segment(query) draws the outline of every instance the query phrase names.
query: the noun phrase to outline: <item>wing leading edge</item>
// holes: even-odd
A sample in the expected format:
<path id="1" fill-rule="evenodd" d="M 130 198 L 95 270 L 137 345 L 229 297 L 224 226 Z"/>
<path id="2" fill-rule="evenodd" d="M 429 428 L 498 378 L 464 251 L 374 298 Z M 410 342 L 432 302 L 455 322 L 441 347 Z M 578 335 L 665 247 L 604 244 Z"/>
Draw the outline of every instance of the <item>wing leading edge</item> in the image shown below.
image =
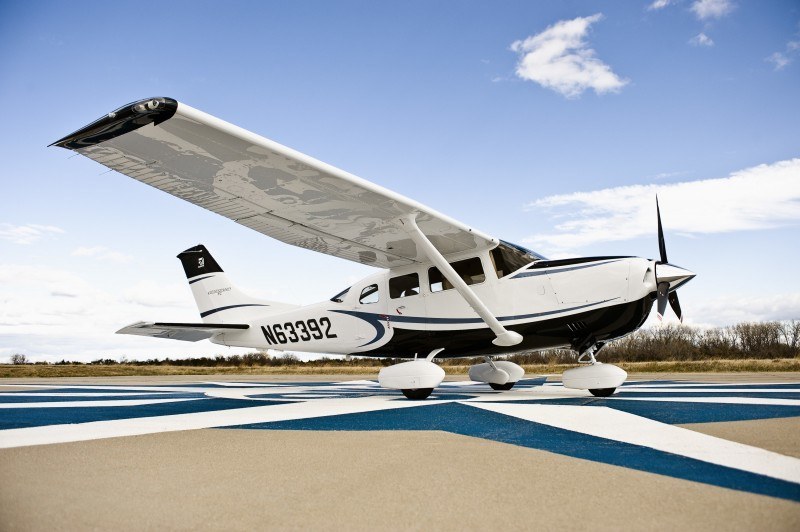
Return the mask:
<path id="1" fill-rule="evenodd" d="M 427 260 L 397 220 L 415 214 L 418 225 L 443 256 L 448 257 L 466 252 L 495 247 L 497 240 L 403 196 L 169 98 L 152 98 L 127 105 L 53 144 L 80 153 L 110 168 L 286 243 L 373 266 L 389 268 Z"/>
<path id="2" fill-rule="evenodd" d="M 204 323 L 200 324 L 182 323 L 144 322 L 138 322 L 120 329 L 116 334 L 125 334 L 163 338 L 185 341 L 195 342 L 210 338 L 215 335 L 229 331 L 246 330 L 250 326 L 246 324 L 212 324 Z"/>

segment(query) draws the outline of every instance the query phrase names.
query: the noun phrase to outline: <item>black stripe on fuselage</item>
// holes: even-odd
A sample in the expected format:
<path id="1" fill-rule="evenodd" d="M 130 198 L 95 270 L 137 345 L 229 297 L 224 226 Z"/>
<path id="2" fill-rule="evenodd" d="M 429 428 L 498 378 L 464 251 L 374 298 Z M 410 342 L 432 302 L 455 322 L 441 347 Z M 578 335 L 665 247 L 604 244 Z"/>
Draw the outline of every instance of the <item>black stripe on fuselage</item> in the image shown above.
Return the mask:
<path id="1" fill-rule="evenodd" d="M 265 307 L 270 305 L 260 304 L 240 304 L 236 305 L 232 305 L 228 306 L 220 307 L 203 312 L 200 313 L 201 318 L 214 314 L 218 312 L 230 309 L 244 307 Z"/>
<path id="2" fill-rule="evenodd" d="M 535 266 L 537 267 L 532 266 L 528 269 L 511 277 L 512 279 L 536 276 L 545 275 L 550 275 L 598 266 L 616 262 L 623 259 L 621 258 L 613 258 L 615 259 L 605 260 L 569 267 L 562 267 L 563 265 Z M 560 261 L 545 261 L 551 263 Z M 561 269 L 548 269 L 558 267 Z"/>
<path id="3" fill-rule="evenodd" d="M 349 315 L 360 318 L 369 323 L 375 328 L 376 337 L 359 347 L 362 347 L 376 343 L 385 335 L 385 329 L 382 324 L 394 322 L 399 323 L 434 324 L 460 324 L 483 323 L 482 318 L 443 318 L 423 317 L 382 314 L 377 314 L 359 311 L 341 310 L 331 310 L 334 312 Z M 515 321 L 536 318 L 561 313 L 569 312 L 608 302 L 618 298 L 611 299 L 564 309 L 527 314 L 498 317 L 498 321 Z"/>
<path id="4" fill-rule="evenodd" d="M 565 266 L 603 261 L 616 260 L 631 258 L 636 258 L 631 256 L 598 256 L 594 257 L 583 257 L 552 260 L 543 260 L 534 262 L 527 267 L 527 269 L 540 269 Z"/>
<path id="5" fill-rule="evenodd" d="M 487 328 L 460 330 L 428 331 L 405 329 L 400 326 L 393 327 L 393 337 L 386 345 L 366 352 L 355 352 L 351 354 L 362 356 L 412 358 L 417 354 L 424 355 L 437 348 L 446 349 L 437 358 L 485 355 L 496 355 L 563 347 L 570 347 L 588 336 L 593 336 L 598 343 L 625 335 L 639 328 L 649 315 L 654 299 L 649 295 L 640 300 L 532 322 L 507 326 L 511 330 L 523 335 L 523 342 L 513 347 L 503 347 L 492 344 L 496 336 Z M 384 323 L 387 316 L 382 316 Z M 574 327 L 577 322 L 581 327 Z M 396 316 L 391 316 L 393 322 Z"/>

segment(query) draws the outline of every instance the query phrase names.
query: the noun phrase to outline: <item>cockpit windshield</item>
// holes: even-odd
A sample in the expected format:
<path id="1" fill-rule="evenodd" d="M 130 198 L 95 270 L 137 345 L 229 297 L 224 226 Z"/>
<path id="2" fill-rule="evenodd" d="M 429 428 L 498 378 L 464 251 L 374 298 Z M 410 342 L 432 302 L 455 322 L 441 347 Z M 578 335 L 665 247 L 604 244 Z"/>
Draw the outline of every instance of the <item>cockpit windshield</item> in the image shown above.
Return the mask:
<path id="1" fill-rule="evenodd" d="M 501 278 L 533 262 L 546 259 L 542 256 L 524 247 L 501 240 L 499 245 L 495 248 L 490 253 L 498 278 Z"/>
<path id="2" fill-rule="evenodd" d="M 348 287 L 342 291 L 331 298 L 330 301 L 338 303 L 341 303 L 351 287 Z"/>
<path id="3" fill-rule="evenodd" d="M 529 249 L 524 247 L 517 244 L 502 240 L 500 240 L 500 246 L 504 245 L 512 248 L 518 251 L 531 256 L 536 260 L 548 260 L 544 256 Z"/>

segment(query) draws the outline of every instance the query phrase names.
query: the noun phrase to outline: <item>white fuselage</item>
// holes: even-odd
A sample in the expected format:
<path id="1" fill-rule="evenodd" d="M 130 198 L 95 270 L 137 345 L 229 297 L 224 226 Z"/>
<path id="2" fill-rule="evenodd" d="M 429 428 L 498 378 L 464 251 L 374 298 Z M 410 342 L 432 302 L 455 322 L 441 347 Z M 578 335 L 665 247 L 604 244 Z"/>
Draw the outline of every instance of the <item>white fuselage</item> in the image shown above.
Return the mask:
<path id="1" fill-rule="evenodd" d="M 489 329 L 456 290 L 432 287 L 429 277 L 431 264 L 417 264 L 376 273 L 355 284 L 337 301 L 327 301 L 280 312 L 268 307 L 262 316 L 255 305 L 245 309 L 235 308 L 206 312 L 205 320 L 217 322 L 241 322 L 245 311 L 250 329 L 217 334 L 211 341 L 223 345 L 265 349 L 270 348 L 334 354 L 367 354 L 408 357 L 427 348 L 447 347 L 443 333 L 454 338 L 466 332 L 491 335 Z M 555 261 L 537 261 L 500 278 L 488 251 L 455 259 L 479 258 L 484 274 L 484 280 L 469 286 L 507 328 L 514 329 L 551 323 L 575 315 L 582 315 L 649 299 L 656 289 L 655 261 L 639 258 L 616 257 L 587 259 L 583 262 Z M 419 280 L 418 293 L 400 294 L 389 290 L 392 279 L 416 273 Z M 202 281 L 202 288 L 213 301 L 214 294 L 224 294 L 225 286 L 216 286 L 213 277 Z M 575 338 L 555 337 L 552 343 L 567 346 L 581 336 L 576 325 Z M 408 348 L 399 351 L 391 345 L 401 334 Z M 441 356 L 456 356 L 446 350 Z M 513 351 L 531 347 L 523 345 Z M 635 320 L 637 327 L 644 320 Z M 634 327 L 616 336 L 631 332 Z"/>

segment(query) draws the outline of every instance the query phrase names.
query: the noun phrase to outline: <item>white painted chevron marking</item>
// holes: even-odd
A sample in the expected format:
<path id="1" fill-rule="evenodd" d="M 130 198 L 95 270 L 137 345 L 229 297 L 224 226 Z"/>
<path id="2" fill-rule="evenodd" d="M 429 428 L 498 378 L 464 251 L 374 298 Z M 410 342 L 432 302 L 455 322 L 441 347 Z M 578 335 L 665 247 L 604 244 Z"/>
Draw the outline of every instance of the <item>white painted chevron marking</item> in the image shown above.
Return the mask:
<path id="1" fill-rule="evenodd" d="M 168 392 L 153 392 L 145 394 L 133 393 L 122 390 L 117 393 L 105 392 L 63 392 L 65 393 L 53 392 L 49 393 L 45 392 L 0 392 L 0 400 L 4 397 L 108 397 L 112 396 L 116 397 L 128 395 L 168 395 Z"/>
<path id="2" fill-rule="evenodd" d="M 710 463 L 800 484 L 800 459 L 684 429 L 606 407 L 597 407 L 531 404 L 497 404 L 464 402 L 471 406 L 571 431 L 645 447 L 668 453 L 676 454 Z"/>
<path id="3" fill-rule="evenodd" d="M 316 401 L 224 410 L 141 418 L 125 419 L 13 429 L 0 431 L 0 448 L 7 448 L 81 441 L 126 436 L 230 426 L 330 416 L 381 410 L 431 406 L 447 401 L 398 401 L 396 397 L 385 396 L 348 399 L 323 399 Z"/>
<path id="4" fill-rule="evenodd" d="M 81 401 L 61 401 L 39 402 L 9 403 L 0 403 L 0 409 L 18 409 L 41 408 L 70 408 L 127 407 L 190 401 L 199 400 L 203 398 L 175 398 L 171 399 L 143 399 L 127 400 L 129 399 L 117 400 Z M 1 436 L 5 432 L 0 432 Z"/>
<path id="5" fill-rule="evenodd" d="M 693 388 L 689 389 L 685 388 L 680 389 L 633 387 L 624 386 L 618 389 L 618 392 L 633 393 L 672 393 L 676 394 L 699 393 L 753 393 L 766 394 L 779 393 L 800 393 L 800 388 L 785 389 L 763 388 L 743 388 L 739 389 L 723 388 Z"/>
<path id="6" fill-rule="evenodd" d="M 633 401 L 668 402 L 674 403 L 678 402 L 689 403 L 705 403 L 765 405 L 784 406 L 800 406 L 800 400 L 790 399 L 761 398 L 751 397 L 727 397 L 723 396 L 703 397 L 627 397 L 613 396 L 604 399 L 614 400 Z"/>

